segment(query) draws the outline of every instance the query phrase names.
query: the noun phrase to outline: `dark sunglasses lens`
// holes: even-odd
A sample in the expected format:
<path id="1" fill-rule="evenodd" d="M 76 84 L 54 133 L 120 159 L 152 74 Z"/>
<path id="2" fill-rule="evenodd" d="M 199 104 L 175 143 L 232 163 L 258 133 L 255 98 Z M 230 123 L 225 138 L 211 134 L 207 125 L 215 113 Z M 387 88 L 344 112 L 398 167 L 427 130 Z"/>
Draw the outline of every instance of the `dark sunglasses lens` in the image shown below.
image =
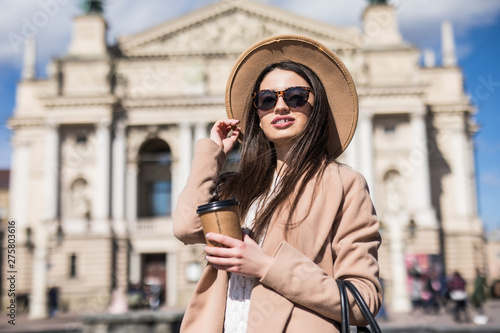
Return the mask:
<path id="1" fill-rule="evenodd" d="M 307 103 L 308 99 L 308 92 L 305 88 L 295 87 L 297 88 L 292 88 L 286 91 L 284 97 L 286 104 L 290 107 L 294 108 L 298 108 L 303 106 Z"/>
<path id="2" fill-rule="evenodd" d="M 256 95 L 255 100 L 255 104 L 257 108 L 261 110 L 266 111 L 272 108 L 276 105 L 277 99 L 276 95 L 274 92 L 270 91 L 261 91 Z"/>

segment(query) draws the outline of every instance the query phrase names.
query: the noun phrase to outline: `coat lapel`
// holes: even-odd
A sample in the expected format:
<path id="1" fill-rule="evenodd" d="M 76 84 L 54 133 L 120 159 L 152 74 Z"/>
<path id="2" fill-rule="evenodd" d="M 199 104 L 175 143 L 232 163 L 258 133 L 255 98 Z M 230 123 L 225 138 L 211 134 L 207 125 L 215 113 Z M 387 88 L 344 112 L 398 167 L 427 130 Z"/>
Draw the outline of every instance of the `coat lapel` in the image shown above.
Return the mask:
<path id="1" fill-rule="evenodd" d="M 316 179 L 312 180 L 307 186 L 297 207 L 294 220 L 300 220 L 309 212 L 306 219 L 300 224 L 289 231 L 285 240 L 284 226 L 288 217 L 288 211 L 281 212 L 275 215 L 272 223 L 268 229 L 262 246 L 265 253 L 272 256 L 283 240 L 289 243 L 313 261 L 317 259 L 319 255 L 329 249 L 325 249 L 337 213 L 342 203 L 343 192 L 337 164 L 333 164 L 328 167 L 335 170 L 326 170 L 315 191 Z M 254 333 L 261 332 L 284 332 L 295 304 L 289 300 L 272 290 L 258 283 L 252 292 L 248 322 L 248 332 Z"/>

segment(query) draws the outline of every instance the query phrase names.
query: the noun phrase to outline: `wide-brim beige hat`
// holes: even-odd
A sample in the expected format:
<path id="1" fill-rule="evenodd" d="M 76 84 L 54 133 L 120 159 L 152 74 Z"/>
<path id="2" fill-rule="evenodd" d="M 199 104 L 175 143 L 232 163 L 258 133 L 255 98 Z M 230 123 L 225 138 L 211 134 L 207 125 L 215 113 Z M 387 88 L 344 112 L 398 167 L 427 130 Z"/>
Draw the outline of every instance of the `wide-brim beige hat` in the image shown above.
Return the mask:
<path id="1" fill-rule="evenodd" d="M 259 75 L 268 65 L 288 60 L 305 65 L 315 72 L 325 89 L 332 113 L 329 117 L 329 139 L 327 148 L 330 155 L 337 157 L 346 149 L 354 134 L 358 117 L 358 98 L 353 80 L 345 65 L 334 52 L 320 43 L 310 38 L 294 35 L 280 35 L 267 38 L 253 45 L 244 52 L 238 59 L 232 70 L 227 83 L 225 99 L 226 110 L 228 118 L 241 120 L 241 129 L 245 129 L 244 114 L 253 92 L 252 90 Z"/>

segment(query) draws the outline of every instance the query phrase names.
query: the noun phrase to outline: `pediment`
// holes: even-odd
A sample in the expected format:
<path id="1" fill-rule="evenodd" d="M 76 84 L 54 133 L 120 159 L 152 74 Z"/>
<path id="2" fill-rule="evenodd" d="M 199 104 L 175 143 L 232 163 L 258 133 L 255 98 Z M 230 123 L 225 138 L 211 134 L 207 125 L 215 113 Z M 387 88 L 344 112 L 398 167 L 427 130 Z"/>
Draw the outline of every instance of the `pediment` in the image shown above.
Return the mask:
<path id="1" fill-rule="evenodd" d="M 340 28 L 298 16 L 268 5 L 245 0 L 229 0 L 219 2 L 187 15 L 135 35 L 119 38 L 120 47 L 125 56 L 132 57 L 151 57 L 177 55 L 231 54 L 239 54 L 254 43 L 268 36 L 283 34 L 296 34 L 311 37 L 321 42 L 333 50 L 344 49 L 351 49 L 359 47 L 359 32 L 354 28 Z"/>

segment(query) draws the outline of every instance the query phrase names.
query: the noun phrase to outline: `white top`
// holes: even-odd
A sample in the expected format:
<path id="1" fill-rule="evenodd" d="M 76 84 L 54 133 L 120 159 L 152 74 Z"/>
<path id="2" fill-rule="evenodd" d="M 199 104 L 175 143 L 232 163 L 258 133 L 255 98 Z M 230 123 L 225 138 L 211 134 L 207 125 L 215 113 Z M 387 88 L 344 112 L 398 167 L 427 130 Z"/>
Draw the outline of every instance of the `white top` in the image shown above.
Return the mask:
<path id="1" fill-rule="evenodd" d="M 224 333 L 245 333 L 247 330 L 248 315 L 250 306 L 250 300 L 255 278 L 242 276 L 234 273 L 230 273 L 227 296 L 224 326 Z M 261 200 L 256 200 L 250 207 L 243 223 L 243 231 L 246 232 L 250 230 L 254 223 L 257 210 L 262 209 Z M 275 173 L 271 191 L 275 188 L 277 178 Z M 260 245 L 262 245 L 263 240 L 261 240 Z M 269 198 L 264 201 L 268 202 Z"/>
<path id="2" fill-rule="evenodd" d="M 247 330 L 247 325 L 251 293 L 254 283 L 254 277 L 246 277 L 234 273 L 230 273 L 227 296 L 225 317 L 224 324 L 224 333 L 245 333 Z M 258 203 L 254 202 L 249 209 L 243 225 L 243 230 L 248 230 L 253 225 L 257 209 Z"/>

